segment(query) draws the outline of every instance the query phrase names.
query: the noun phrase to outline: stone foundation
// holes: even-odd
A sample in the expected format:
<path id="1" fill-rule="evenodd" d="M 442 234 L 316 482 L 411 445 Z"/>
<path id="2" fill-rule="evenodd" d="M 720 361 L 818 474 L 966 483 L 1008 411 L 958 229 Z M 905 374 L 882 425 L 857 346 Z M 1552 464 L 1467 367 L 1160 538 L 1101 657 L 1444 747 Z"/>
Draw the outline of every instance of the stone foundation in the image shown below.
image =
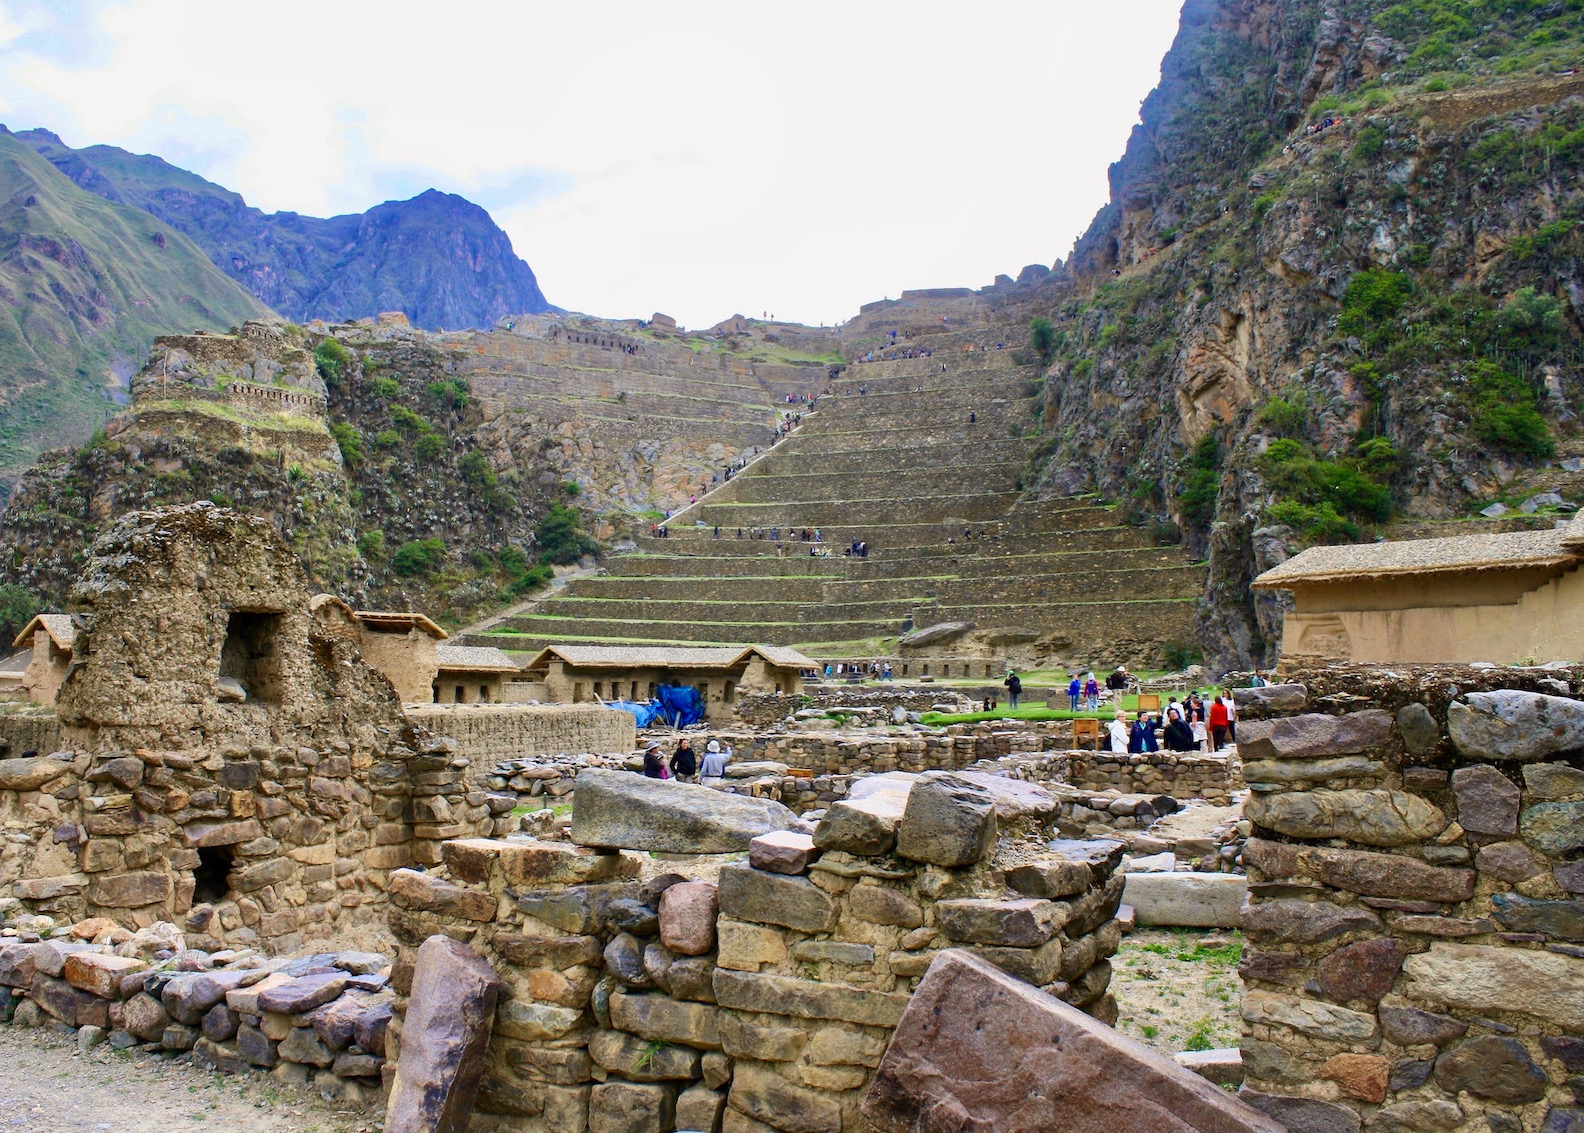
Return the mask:
<path id="1" fill-rule="evenodd" d="M 562 753 L 628 753 L 637 745 L 634 718 L 630 713 L 593 705 L 465 705 L 407 708 L 406 718 L 432 733 L 453 740 L 455 754 L 468 760 L 473 775 L 486 774 L 503 758 L 519 758 Z"/>
<path id="2" fill-rule="evenodd" d="M 1562 1132 L 1584 1126 L 1577 1075 L 1584 1070 L 1584 761 L 1584 711 L 1577 669 L 1353 668 L 1294 674 L 1307 688 L 1307 712 L 1294 707 L 1240 723 L 1241 754 L 1252 795 L 1245 812 L 1255 828 L 1242 853 L 1251 886 L 1242 926 L 1251 946 L 1242 961 L 1245 1097 L 1295 1130 Z"/>

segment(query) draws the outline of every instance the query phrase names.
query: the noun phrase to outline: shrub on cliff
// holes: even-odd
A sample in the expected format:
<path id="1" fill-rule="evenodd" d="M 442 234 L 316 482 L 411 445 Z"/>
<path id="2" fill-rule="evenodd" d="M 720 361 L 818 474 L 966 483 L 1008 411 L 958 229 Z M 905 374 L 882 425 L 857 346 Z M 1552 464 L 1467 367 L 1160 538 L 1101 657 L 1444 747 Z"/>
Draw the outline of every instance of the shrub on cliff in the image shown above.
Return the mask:
<path id="1" fill-rule="evenodd" d="M 1182 523 L 1191 528 L 1204 528 L 1214 515 L 1219 486 L 1223 455 L 1219 439 L 1213 432 L 1201 438 L 1190 452 L 1183 467 L 1183 487 L 1176 498 Z"/>
<path id="2" fill-rule="evenodd" d="M 346 371 L 353 359 L 352 353 L 336 339 L 326 338 L 315 347 L 313 354 L 316 367 L 327 387 L 333 390 L 339 387 Z"/>
<path id="3" fill-rule="evenodd" d="M 446 545 L 441 539 L 433 537 L 405 542 L 392 557 L 392 567 L 396 573 L 405 577 L 413 577 L 429 573 L 443 562 L 446 554 Z"/>
<path id="4" fill-rule="evenodd" d="M 599 544 L 580 530 L 581 513 L 575 508 L 555 502 L 540 521 L 535 532 L 537 544 L 541 550 L 541 562 L 546 564 L 565 565 L 575 562 L 584 555 L 598 553 Z"/>
<path id="5" fill-rule="evenodd" d="M 1481 361 L 1471 364 L 1466 387 L 1466 397 L 1474 435 L 1496 450 L 1515 456 L 1538 458 L 1550 456 L 1555 449 L 1544 418 L 1540 413 L 1536 393 L 1528 381 L 1505 371 L 1493 363 Z"/>
<path id="6" fill-rule="evenodd" d="M 0 633 L 8 643 L 15 638 L 40 609 L 39 597 L 17 583 L 6 583 L 0 586 Z"/>

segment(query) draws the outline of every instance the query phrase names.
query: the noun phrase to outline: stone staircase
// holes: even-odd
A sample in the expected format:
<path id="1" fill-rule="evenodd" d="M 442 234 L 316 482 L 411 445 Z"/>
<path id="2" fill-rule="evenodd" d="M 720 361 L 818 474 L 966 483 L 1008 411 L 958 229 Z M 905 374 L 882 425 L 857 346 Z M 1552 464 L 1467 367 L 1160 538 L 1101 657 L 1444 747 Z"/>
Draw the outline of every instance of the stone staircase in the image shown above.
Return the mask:
<path id="1" fill-rule="evenodd" d="M 1153 546 L 1144 529 L 1119 525 L 1112 510 L 1086 498 L 1023 501 L 1019 481 L 1037 425 L 1040 392 L 1010 351 L 960 351 L 948 336 L 937 336 L 935 357 L 850 365 L 799 428 L 751 467 L 672 518 L 669 538 L 639 537 L 637 552 L 612 558 L 606 574 L 578 580 L 500 625 L 487 641 L 517 651 L 565 641 L 798 644 L 815 654 L 948 621 L 1099 646 L 1117 635 L 1190 642 L 1193 601 L 1204 589 L 1204 568 L 1187 562 L 1178 548 Z M 843 549 L 856 539 L 869 543 L 868 558 L 843 557 Z M 821 543 L 804 542 L 803 529 L 819 528 Z M 811 557 L 816 545 L 832 557 Z M 786 549 L 778 555 L 772 531 Z"/>

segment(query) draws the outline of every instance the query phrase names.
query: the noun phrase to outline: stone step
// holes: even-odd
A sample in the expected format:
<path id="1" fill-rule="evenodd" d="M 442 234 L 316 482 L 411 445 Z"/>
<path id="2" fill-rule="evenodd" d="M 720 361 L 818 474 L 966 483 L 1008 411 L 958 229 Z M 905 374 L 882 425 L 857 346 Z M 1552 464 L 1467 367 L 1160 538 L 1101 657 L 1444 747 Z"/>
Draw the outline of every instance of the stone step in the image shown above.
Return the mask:
<path id="1" fill-rule="evenodd" d="M 1096 552 L 1108 549 L 1137 549 L 1153 545 L 1147 532 L 1140 528 L 1118 526 L 1028 533 L 1016 532 L 972 543 L 946 544 L 947 537 L 961 537 L 957 527 L 945 531 L 939 522 L 890 524 L 830 524 L 820 527 L 827 547 L 838 557 L 842 548 L 856 538 L 870 542 L 872 558 L 966 555 L 991 557 L 1001 554 Z M 642 551 L 684 556 L 693 548 L 704 554 L 751 557 L 774 555 L 774 546 L 766 541 L 735 539 L 736 524 L 725 523 L 720 540 L 711 540 L 712 527 L 674 526 L 671 538 L 662 539 L 640 536 L 634 540 Z M 796 554 L 789 543 L 788 556 Z M 753 525 L 745 521 L 744 530 Z"/>
<path id="2" fill-rule="evenodd" d="M 724 488 L 721 499 L 737 503 L 774 503 L 787 500 L 804 502 L 851 500 L 911 494 L 916 491 L 927 491 L 933 494 L 963 493 L 975 490 L 1000 493 L 1015 491 L 1024 465 L 1020 462 L 958 464 L 943 467 L 927 461 L 920 466 L 876 470 L 811 472 L 792 475 L 749 473 L 736 477 Z"/>
<path id="3" fill-rule="evenodd" d="M 820 620 L 899 622 L 925 600 L 919 595 L 902 595 L 886 600 L 835 604 L 816 601 L 805 602 L 764 600 L 744 601 L 697 599 L 634 599 L 598 596 L 594 593 L 570 596 L 560 595 L 539 603 L 532 616 L 693 623 L 727 622 L 742 623 L 779 623 Z M 521 628 L 513 618 L 506 625 Z"/>
<path id="4" fill-rule="evenodd" d="M 851 642 L 873 637 L 896 636 L 901 625 L 891 622 L 806 621 L 801 623 L 702 622 L 680 624 L 673 621 L 613 620 L 529 615 L 513 619 L 514 627 L 524 634 L 550 641 L 564 641 L 579 637 L 603 638 L 618 642 L 631 641 L 676 643 L 687 642 L 722 644 L 753 643 L 789 645 L 807 642 Z"/>
<path id="5" fill-rule="evenodd" d="M 950 538 L 963 538 L 964 526 L 977 537 L 981 530 L 991 534 L 997 521 L 1005 519 L 1016 496 L 1009 492 L 989 492 L 882 497 L 829 501 L 755 503 L 705 502 L 692 514 L 707 526 L 718 525 L 734 532 L 736 527 L 779 527 L 784 538 L 793 527 L 852 528 L 860 533 L 855 536 L 880 545 L 879 531 L 872 537 L 861 532 L 901 524 L 932 525 L 940 542 Z M 1114 526 L 1117 522 L 1111 509 L 1097 507 L 1063 511 L 1062 528 L 1067 531 Z"/>
<path id="6" fill-rule="evenodd" d="M 881 446 L 862 443 L 832 448 L 806 445 L 798 433 L 776 450 L 774 465 L 768 467 L 768 474 L 788 476 L 830 472 L 886 471 L 914 463 L 926 463 L 942 468 L 968 463 L 1009 463 L 1021 465 L 1026 462 L 1028 445 L 1024 439 L 1007 437 L 985 440 L 932 440 L 927 435 L 909 436 L 909 444 Z"/>
<path id="7" fill-rule="evenodd" d="M 999 555 L 949 554 L 937 547 L 890 548 L 883 558 L 878 551 L 866 559 L 852 559 L 841 555 L 815 560 L 805 554 L 779 558 L 764 550 L 764 544 L 743 540 L 747 546 L 759 549 L 753 554 L 733 554 L 743 546 L 730 537 L 719 542 L 677 539 L 653 541 L 665 546 L 697 546 L 695 554 L 659 554 L 643 552 L 610 557 L 607 568 L 611 576 L 703 580 L 728 577 L 814 577 L 878 582 L 915 577 L 998 577 L 1008 574 L 1038 575 L 1099 570 L 1132 570 L 1179 567 L 1185 562 L 1180 548 L 1147 546 Z"/>
<path id="8" fill-rule="evenodd" d="M 955 439 L 968 440 L 981 435 L 989 439 L 1000 439 L 993 430 L 1015 419 L 1020 423 L 1033 417 L 1040 399 L 1030 396 L 1017 398 L 993 397 L 961 404 L 930 404 L 926 399 L 911 397 L 905 398 L 875 398 L 873 406 L 867 404 L 841 412 L 835 409 L 822 409 L 819 414 L 805 417 L 803 433 L 811 436 L 860 428 L 871 432 L 891 429 L 950 428 L 961 434 Z M 868 397 L 849 399 L 868 403 Z M 968 421 L 971 410 L 977 419 L 973 422 Z"/>
<path id="9" fill-rule="evenodd" d="M 1027 575 L 1013 572 L 994 574 L 987 572 L 971 577 L 917 578 L 905 580 L 849 580 L 824 582 L 822 599 L 832 603 L 876 600 L 897 587 L 946 603 L 1046 602 L 1084 598 L 1103 600 L 1195 597 L 1203 591 L 1206 572 L 1204 564 L 1180 564 L 1172 566 L 1131 569 L 1107 569 Z"/>

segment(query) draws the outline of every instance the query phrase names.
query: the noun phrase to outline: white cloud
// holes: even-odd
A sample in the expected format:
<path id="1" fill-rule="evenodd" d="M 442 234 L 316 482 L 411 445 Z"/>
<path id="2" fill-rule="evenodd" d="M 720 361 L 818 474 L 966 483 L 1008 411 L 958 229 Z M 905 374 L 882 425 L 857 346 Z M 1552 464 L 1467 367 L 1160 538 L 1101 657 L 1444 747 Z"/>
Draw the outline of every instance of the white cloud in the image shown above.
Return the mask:
<path id="1" fill-rule="evenodd" d="M 554 303 L 616 317 L 664 310 L 690 325 L 706 325 L 735 311 L 828 323 L 852 315 L 860 304 L 909 287 L 983 285 L 996 273 L 1061 257 L 1106 197 L 1105 166 L 1118 157 L 1174 31 L 1179 0 L 957 5 L 877 0 L 854 4 L 630 3 L 434 3 L 278 0 L 266 8 L 192 0 L 83 0 L 78 4 L 0 3 L 0 117 L 13 128 L 48 125 L 74 146 L 102 142 L 158 154 L 240 192 L 255 206 L 321 215 L 356 210 L 433 186 L 480 199 L 507 230 Z"/>

